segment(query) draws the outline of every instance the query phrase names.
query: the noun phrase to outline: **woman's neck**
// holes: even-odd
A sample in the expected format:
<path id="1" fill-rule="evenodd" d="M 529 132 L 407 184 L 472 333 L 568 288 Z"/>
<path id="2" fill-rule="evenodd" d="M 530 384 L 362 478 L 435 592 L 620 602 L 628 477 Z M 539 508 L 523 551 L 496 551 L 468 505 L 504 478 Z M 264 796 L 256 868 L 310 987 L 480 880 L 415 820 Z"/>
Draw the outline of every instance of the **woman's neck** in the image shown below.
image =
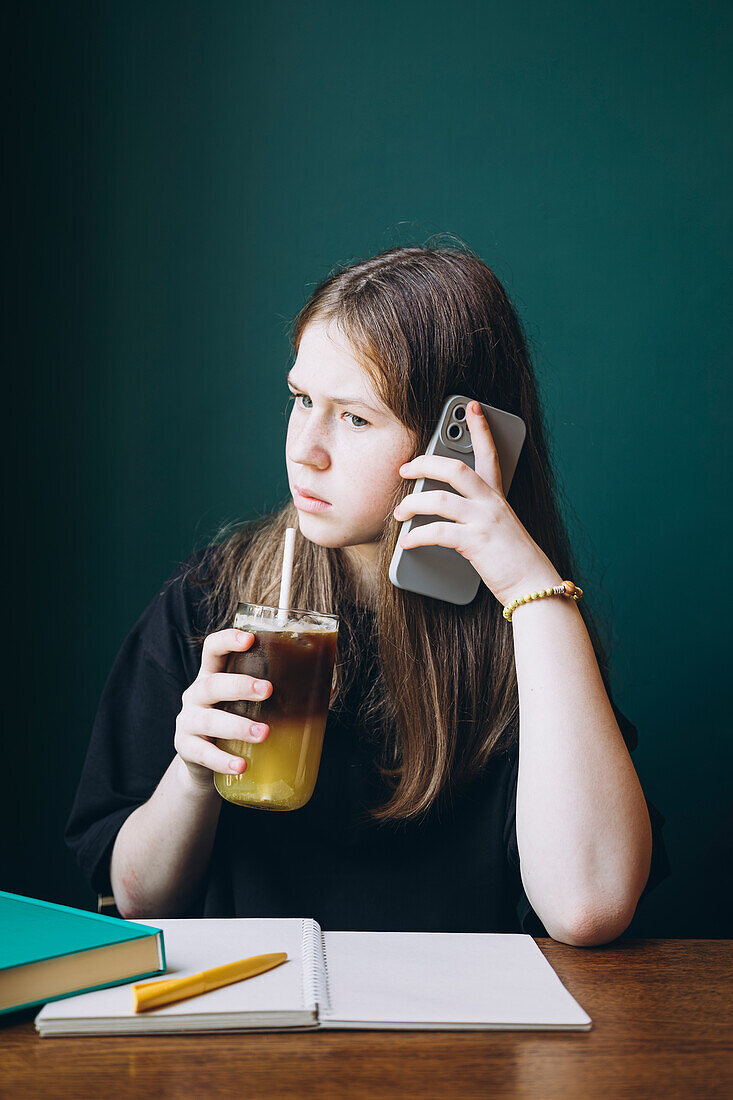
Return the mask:
<path id="1" fill-rule="evenodd" d="M 348 546 L 343 548 L 345 558 L 349 568 L 351 593 L 354 602 L 368 606 L 372 606 L 376 598 L 377 592 L 377 584 L 376 571 L 379 554 L 378 544 L 371 543 L 358 546 Z"/>

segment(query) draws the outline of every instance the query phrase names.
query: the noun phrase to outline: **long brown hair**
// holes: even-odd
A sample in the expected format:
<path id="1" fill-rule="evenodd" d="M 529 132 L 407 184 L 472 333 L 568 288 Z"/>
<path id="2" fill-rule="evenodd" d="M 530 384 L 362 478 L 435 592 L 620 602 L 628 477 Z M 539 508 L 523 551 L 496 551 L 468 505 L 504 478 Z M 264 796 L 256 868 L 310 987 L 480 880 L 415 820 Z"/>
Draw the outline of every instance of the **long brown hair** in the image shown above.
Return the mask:
<path id="1" fill-rule="evenodd" d="M 562 576 L 582 583 L 558 504 L 558 490 L 551 467 L 535 378 L 521 323 L 499 279 L 469 247 L 395 247 L 330 273 L 316 288 L 291 325 L 290 339 L 296 356 L 305 326 L 314 321 L 336 324 L 349 341 L 382 401 L 417 439 L 414 455 L 424 453 L 446 396 L 458 392 L 521 416 L 528 432 L 507 499 L 522 523 Z M 376 594 L 369 617 L 377 662 L 360 716 L 379 723 L 382 752 L 378 766 L 391 794 L 384 805 L 370 809 L 372 818 L 380 822 L 421 818 L 440 795 L 452 794 L 473 780 L 494 756 L 512 746 L 518 735 L 518 694 L 511 624 L 503 618 L 501 605 L 483 583 L 472 603 L 460 607 L 393 587 L 387 575 L 401 525 L 390 511 L 414 486 L 407 480 L 396 492 L 381 534 Z M 300 535 L 297 511 L 290 499 L 265 517 L 224 528 L 206 551 L 194 577 L 207 590 L 208 632 L 231 625 L 238 601 L 270 604 L 278 598 L 282 549 L 286 527 L 296 528 L 296 551 L 290 604 L 338 614 L 348 600 L 349 616 L 342 616 L 332 709 L 338 709 L 364 655 L 355 630 L 360 612 L 348 564 L 340 549 L 319 546 Z M 591 638 L 604 682 L 608 686 L 605 650 L 585 599 L 578 605 Z"/>

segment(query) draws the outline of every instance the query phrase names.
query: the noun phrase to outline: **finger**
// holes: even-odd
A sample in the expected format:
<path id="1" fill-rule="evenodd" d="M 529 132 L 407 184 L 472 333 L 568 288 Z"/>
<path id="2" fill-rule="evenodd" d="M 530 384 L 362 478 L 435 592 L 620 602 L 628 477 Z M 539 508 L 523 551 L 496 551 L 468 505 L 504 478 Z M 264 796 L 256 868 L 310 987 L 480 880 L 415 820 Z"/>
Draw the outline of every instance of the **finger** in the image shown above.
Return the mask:
<path id="1" fill-rule="evenodd" d="M 466 498 L 447 491 L 430 491 L 410 494 L 402 500 L 394 510 L 394 517 L 401 521 L 405 520 L 416 514 L 427 515 L 434 515 L 459 522 L 464 521 L 468 518 L 466 510 L 469 503 Z"/>
<path id="2" fill-rule="evenodd" d="M 466 497 L 486 494 L 487 485 L 477 473 L 462 461 L 443 456 L 422 454 L 399 468 L 399 473 L 404 477 L 410 479 L 425 477 L 451 485 L 459 493 Z"/>
<path id="3" fill-rule="evenodd" d="M 220 739 L 243 740 L 258 742 L 264 739 L 258 731 L 252 730 L 255 725 L 265 726 L 269 730 L 266 723 L 244 717 L 213 706 L 214 707 L 195 707 L 190 715 L 183 713 L 179 721 L 179 726 L 186 733 Z"/>
<path id="4" fill-rule="evenodd" d="M 208 635 L 203 643 L 201 667 L 204 672 L 216 673 L 225 671 L 229 653 L 243 651 L 250 647 L 254 640 L 254 635 L 250 632 L 245 632 L 232 628 L 216 632 Z"/>
<path id="5" fill-rule="evenodd" d="M 191 734 L 181 733 L 176 736 L 175 748 L 178 753 L 185 761 L 201 765 L 213 771 L 221 773 L 235 773 L 240 774 L 246 770 L 247 762 L 243 758 L 229 754 L 205 739 Z"/>
<path id="6" fill-rule="evenodd" d="M 466 407 L 466 421 L 470 434 L 472 447 L 475 458 L 475 472 L 490 486 L 503 494 L 503 485 L 498 454 L 489 424 L 479 403 L 471 400 Z"/>
<path id="7" fill-rule="evenodd" d="M 399 537 L 399 544 L 405 549 L 412 549 L 419 546 L 437 545 L 459 550 L 465 536 L 465 527 L 456 523 L 449 523 L 437 522 L 415 527 L 409 532 Z"/>
<path id="8" fill-rule="evenodd" d="M 252 700 L 257 701 L 267 698 L 272 694 L 273 686 L 268 680 L 257 680 L 248 675 L 224 673 L 202 673 L 192 686 L 191 697 L 198 705 L 210 706 L 222 701 Z M 263 685 L 264 690 L 258 692 L 254 685 Z"/>

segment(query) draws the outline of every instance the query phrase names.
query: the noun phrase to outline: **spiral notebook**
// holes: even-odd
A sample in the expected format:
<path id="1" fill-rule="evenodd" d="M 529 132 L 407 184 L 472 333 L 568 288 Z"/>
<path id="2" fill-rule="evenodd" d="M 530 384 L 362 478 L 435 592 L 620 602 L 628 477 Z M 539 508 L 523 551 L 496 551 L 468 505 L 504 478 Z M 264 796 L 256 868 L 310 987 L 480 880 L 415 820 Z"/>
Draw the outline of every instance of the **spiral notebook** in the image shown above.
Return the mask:
<path id="1" fill-rule="evenodd" d="M 137 921 L 163 930 L 169 977 L 179 977 L 253 955 L 286 950 L 288 961 L 257 976 L 141 1014 L 134 1013 L 130 984 L 97 991 L 46 1004 L 35 1020 L 40 1036 L 137 1034 L 269 1030 L 368 1029 L 471 1030 L 476 1029 L 589 1030 L 593 1023 L 566 989 L 532 938 L 522 934 L 417 932 L 324 931 L 310 918 L 214 918 Z"/>

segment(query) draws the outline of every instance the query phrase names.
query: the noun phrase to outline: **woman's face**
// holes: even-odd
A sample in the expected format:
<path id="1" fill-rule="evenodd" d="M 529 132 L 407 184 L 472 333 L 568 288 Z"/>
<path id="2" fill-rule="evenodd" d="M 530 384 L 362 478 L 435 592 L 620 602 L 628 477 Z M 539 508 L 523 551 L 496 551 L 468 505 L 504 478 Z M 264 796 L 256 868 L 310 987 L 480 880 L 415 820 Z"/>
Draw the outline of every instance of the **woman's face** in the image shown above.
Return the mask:
<path id="1" fill-rule="evenodd" d="M 378 398 L 368 376 L 355 358 L 346 338 L 337 328 L 313 321 L 304 329 L 296 360 L 287 379 L 294 399 L 287 432 L 286 459 L 290 488 L 298 511 L 301 534 L 318 545 L 334 547 L 354 547 L 358 556 L 374 563 L 378 549 L 377 542 L 391 508 L 393 494 L 403 480 L 398 473 L 400 465 L 411 458 L 415 444 L 410 432 Z M 298 494 L 298 487 L 329 503 L 315 511 L 308 511 L 308 503 Z"/>

